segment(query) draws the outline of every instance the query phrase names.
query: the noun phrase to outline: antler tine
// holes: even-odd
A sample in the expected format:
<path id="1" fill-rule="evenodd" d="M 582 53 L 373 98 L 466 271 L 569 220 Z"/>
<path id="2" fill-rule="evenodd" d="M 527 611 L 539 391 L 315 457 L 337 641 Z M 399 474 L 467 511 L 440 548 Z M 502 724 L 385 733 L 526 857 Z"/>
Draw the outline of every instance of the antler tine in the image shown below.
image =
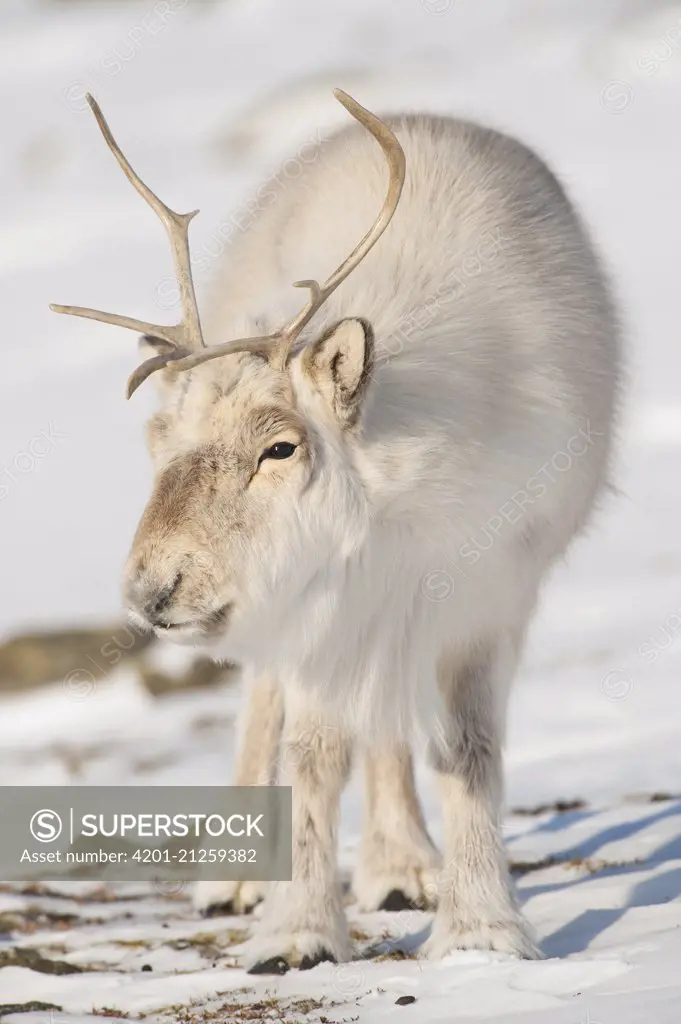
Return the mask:
<path id="1" fill-rule="evenodd" d="M 193 353 L 176 361 L 177 370 L 190 369 L 205 362 L 234 352 L 255 351 L 269 354 L 278 347 L 281 367 L 284 366 L 296 338 L 332 293 L 352 272 L 374 246 L 389 224 L 397 208 L 404 184 L 406 169 L 406 161 L 403 149 L 396 137 L 386 124 L 341 89 L 334 89 L 334 96 L 378 141 L 387 159 L 389 170 L 389 183 L 386 198 L 376 221 L 346 259 L 322 286 L 315 280 L 306 280 L 295 282 L 294 287 L 304 287 L 310 290 L 310 298 L 302 310 L 284 325 L 279 331 L 261 338 L 241 339 L 210 347 L 199 353 Z"/>
<path id="2" fill-rule="evenodd" d="M 144 334 L 148 334 L 166 341 L 174 347 L 181 347 L 184 337 L 181 325 L 158 325 L 121 315 L 88 308 L 51 303 L 49 307 L 51 311 L 94 320 L 100 322 L 122 327 Z"/>
<path id="3" fill-rule="evenodd" d="M 177 325 L 156 325 L 128 317 L 87 308 L 53 304 L 49 307 L 56 312 L 79 316 L 153 335 L 166 341 L 178 349 L 193 351 L 205 348 L 193 283 L 188 235 L 189 224 L 199 210 L 183 214 L 175 212 L 164 204 L 136 173 L 118 145 L 98 104 L 92 95 L 88 94 L 86 98 L 106 142 L 131 184 L 153 210 L 164 225 L 170 242 L 177 281 L 180 291 L 182 311 L 182 322 Z"/>
<path id="4" fill-rule="evenodd" d="M 322 286 L 315 280 L 297 281 L 294 286 L 310 288 L 311 296 L 304 309 L 285 326 L 281 332 L 285 339 L 283 358 L 284 362 L 297 336 L 327 299 L 361 262 L 378 241 L 390 222 L 397 208 L 406 176 L 406 160 L 404 152 L 396 137 L 386 124 L 342 89 L 336 88 L 333 95 L 348 111 L 351 115 L 373 135 L 383 150 L 389 169 L 389 183 L 386 198 L 376 221 L 349 255 Z"/>

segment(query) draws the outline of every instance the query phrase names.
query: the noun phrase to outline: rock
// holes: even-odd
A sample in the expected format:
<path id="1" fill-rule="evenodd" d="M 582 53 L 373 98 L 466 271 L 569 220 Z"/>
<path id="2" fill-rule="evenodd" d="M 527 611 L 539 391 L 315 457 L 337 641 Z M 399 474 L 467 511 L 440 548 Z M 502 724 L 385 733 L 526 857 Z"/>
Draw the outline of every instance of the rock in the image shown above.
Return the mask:
<path id="1" fill-rule="evenodd" d="M 0 1004 L 0 1017 L 12 1014 L 28 1012 L 45 1011 L 54 1011 L 63 1012 L 63 1008 L 59 1005 L 37 1001 L 31 1001 L 23 1004 Z"/>
<path id="2" fill-rule="evenodd" d="M 134 665 L 144 686 L 154 697 L 182 690 L 214 686 L 235 677 L 235 666 L 218 664 L 205 657 L 197 657 L 179 672 L 171 673 L 154 664 L 146 650 L 153 644 L 152 650 L 161 650 L 153 635 L 142 633 L 130 624 L 120 623 L 102 627 L 47 631 L 20 635 L 0 645 L 0 693 L 16 692 L 60 681 L 68 694 L 81 701 L 94 692 L 98 681 L 111 676 L 121 664 Z"/>
<path id="3" fill-rule="evenodd" d="M 51 960 L 44 957 L 35 949 L 29 948 L 14 947 L 14 948 L 0 952 L 0 968 L 7 966 L 24 967 L 40 973 L 58 975 L 82 973 L 83 968 L 65 961 Z"/>
<path id="4" fill-rule="evenodd" d="M 6 934 L 16 931 L 28 932 L 35 931 L 38 927 L 62 929 L 70 927 L 73 923 L 81 919 L 74 914 L 50 912 L 37 905 L 33 905 L 21 910 L 0 912 L 0 934 Z"/>
<path id="5" fill-rule="evenodd" d="M 41 632 L 20 635 L 0 645 L 0 692 L 15 692 L 59 681 L 76 689 L 108 676 L 122 661 L 138 656 L 154 639 L 151 635 L 143 634 L 127 624 L 113 624 L 103 627 Z"/>
<path id="6" fill-rule="evenodd" d="M 199 657 L 193 661 L 182 674 L 174 674 L 166 672 L 158 668 L 142 664 L 139 667 L 141 681 L 150 693 L 154 696 L 160 696 L 167 693 L 183 690 L 209 687 L 217 685 L 228 679 L 234 671 L 234 666 L 227 664 L 219 664 L 206 657 Z"/>

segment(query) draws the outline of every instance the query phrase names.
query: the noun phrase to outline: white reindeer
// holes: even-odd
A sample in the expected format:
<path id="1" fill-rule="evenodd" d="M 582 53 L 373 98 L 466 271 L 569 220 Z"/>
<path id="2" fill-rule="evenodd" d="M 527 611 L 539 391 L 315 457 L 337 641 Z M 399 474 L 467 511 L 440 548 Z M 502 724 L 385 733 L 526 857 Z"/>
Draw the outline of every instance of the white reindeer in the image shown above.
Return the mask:
<path id="1" fill-rule="evenodd" d="M 381 121 L 339 90 L 335 95 L 359 123 L 323 142 L 302 173 L 235 244 L 216 292 L 204 342 L 191 277 L 187 215 L 171 212 L 131 170 L 94 102 L 90 102 L 106 139 L 129 179 L 164 221 L 172 244 L 183 310 L 182 324 L 169 328 L 74 306 L 55 309 L 142 331 L 157 352 L 130 377 L 129 393 L 156 371 L 163 403 L 147 432 L 156 470 L 155 488 L 138 527 L 126 571 L 126 595 L 132 616 L 160 635 L 195 644 L 274 676 L 285 700 L 284 763 L 293 791 L 293 880 L 270 885 L 249 960 L 254 970 L 278 970 L 352 956 L 334 857 L 339 805 L 355 739 L 390 760 L 416 734 L 425 734 L 444 812 L 444 866 L 438 876 L 438 907 L 426 952 L 436 958 L 458 948 L 492 949 L 532 958 L 539 953 L 512 893 L 499 829 L 504 725 L 508 692 L 542 580 L 586 520 L 606 477 L 618 373 L 618 325 L 602 271 L 584 230 L 558 182 L 539 159 L 517 141 L 482 127 L 444 117 L 400 116 Z M 299 277 L 311 296 L 299 314 L 289 285 Z M 405 787 L 395 780 L 393 810 L 406 821 Z M 385 186 L 385 159 L 389 170 L 387 199 L 371 228 Z"/>

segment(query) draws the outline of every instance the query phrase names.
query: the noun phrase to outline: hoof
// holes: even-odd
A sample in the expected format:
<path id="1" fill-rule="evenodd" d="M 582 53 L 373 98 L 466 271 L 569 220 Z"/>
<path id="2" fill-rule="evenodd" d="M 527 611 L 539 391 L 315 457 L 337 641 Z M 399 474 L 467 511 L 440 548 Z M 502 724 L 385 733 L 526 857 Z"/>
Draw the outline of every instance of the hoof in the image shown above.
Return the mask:
<path id="1" fill-rule="evenodd" d="M 212 903 L 199 911 L 200 915 L 205 918 L 209 918 L 223 916 L 246 916 L 252 914 L 255 908 L 261 901 L 238 908 L 234 900 L 227 900 L 229 901 Z"/>
<path id="2" fill-rule="evenodd" d="M 323 949 L 312 956 L 307 955 L 303 956 L 299 966 L 299 971 L 306 971 L 311 969 L 323 962 L 330 962 L 335 963 L 337 962 L 334 956 L 326 949 Z"/>
<path id="3" fill-rule="evenodd" d="M 290 970 L 290 965 L 283 957 L 277 956 L 254 964 L 246 973 L 256 975 L 264 974 L 265 975 L 283 975 Z"/>
<path id="4" fill-rule="evenodd" d="M 208 918 L 222 916 L 232 916 L 236 913 L 233 900 L 232 900 L 220 903 L 213 903 L 200 910 L 201 917 Z"/>
<path id="5" fill-rule="evenodd" d="M 401 890 L 393 888 L 390 892 L 379 905 L 378 909 L 383 911 L 394 912 L 398 912 L 406 910 L 418 910 L 423 908 L 419 904 L 412 900 Z"/>

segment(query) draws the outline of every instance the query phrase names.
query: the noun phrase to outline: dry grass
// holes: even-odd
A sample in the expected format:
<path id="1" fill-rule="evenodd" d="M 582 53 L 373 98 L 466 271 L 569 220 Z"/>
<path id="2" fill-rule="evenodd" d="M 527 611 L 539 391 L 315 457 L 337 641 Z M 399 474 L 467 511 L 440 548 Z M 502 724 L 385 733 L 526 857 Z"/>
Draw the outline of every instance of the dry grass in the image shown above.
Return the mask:
<path id="1" fill-rule="evenodd" d="M 321 1010 L 328 1010 L 340 1005 L 310 997 L 293 998 L 235 999 L 237 995 L 249 996 L 254 990 L 245 989 L 229 993 L 229 1001 L 212 1003 L 208 1006 L 195 1004 L 185 1007 L 173 1007 L 174 1024 L 243 1024 L 243 1022 L 262 1022 L 262 1024 L 336 1024 Z M 343 1018 L 342 1024 L 348 1024 L 356 1018 Z"/>

